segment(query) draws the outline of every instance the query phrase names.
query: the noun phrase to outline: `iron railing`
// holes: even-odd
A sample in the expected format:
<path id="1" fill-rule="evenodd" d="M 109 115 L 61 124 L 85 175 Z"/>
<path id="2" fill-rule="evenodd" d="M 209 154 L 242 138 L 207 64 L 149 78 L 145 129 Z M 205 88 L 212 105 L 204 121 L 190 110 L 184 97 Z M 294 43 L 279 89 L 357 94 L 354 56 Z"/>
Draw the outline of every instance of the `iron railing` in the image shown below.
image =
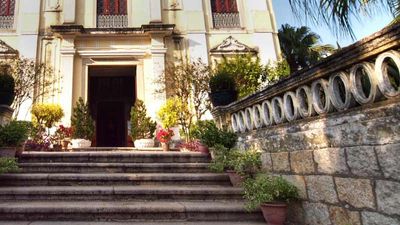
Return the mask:
<path id="1" fill-rule="evenodd" d="M 14 16 L 12 15 L 10 16 L 0 16 L 0 29 L 12 29 L 14 26 Z"/>
<path id="2" fill-rule="evenodd" d="M 236 13 L 212 13 L 213 21 L 214 28 L 240 28 L 240 18 L 239 13 L 235 12 Z"/>
<path id="3" fill-rule="evenodd" d="M 98 15 L 97 18 L 97 27 L 100 28 L 119 28 L 128 27 L 128 16 L 126 15 Z"/>

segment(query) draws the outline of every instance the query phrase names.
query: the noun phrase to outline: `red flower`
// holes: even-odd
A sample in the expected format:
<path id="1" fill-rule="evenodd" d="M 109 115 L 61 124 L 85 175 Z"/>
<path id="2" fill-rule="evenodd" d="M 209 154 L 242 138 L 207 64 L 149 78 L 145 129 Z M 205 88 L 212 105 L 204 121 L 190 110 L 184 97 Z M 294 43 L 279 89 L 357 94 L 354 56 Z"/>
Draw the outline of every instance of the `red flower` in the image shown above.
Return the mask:
<path id="1" fill-rule="evenodd" d="M 162 143 L 167 143 L 171 140 L 173 135 L 174 135 L 174 132 L 170 129 L 162 129 L 158 131 L 156 135 L 157 139 Z"/>

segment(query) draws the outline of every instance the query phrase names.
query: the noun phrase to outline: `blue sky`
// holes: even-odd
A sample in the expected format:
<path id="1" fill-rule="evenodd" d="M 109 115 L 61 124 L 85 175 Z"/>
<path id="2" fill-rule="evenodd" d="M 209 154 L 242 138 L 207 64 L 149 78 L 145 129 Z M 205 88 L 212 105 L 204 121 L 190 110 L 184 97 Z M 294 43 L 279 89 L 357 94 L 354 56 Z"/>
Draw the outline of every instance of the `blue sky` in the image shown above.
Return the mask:
<path id="1" fill-rule="evenodd" d="M 317 25 L 310 22 L 307 23 L 304 18 L 300 20 L 294 16 L 292 12 L 289 4 L 289 0 L 273 0 L 273 2 L 278 28 L 283 24 L 287 23 L 293 26 L 299 27 L 300 26 L 305 25 L 311 28 L 312 31 L 320 35 L 323 44 L 333 44 L 335 47 L 337 42 L 342 47 L 344 47 L 355 42 L 355 40 L 353 40 L 349 37 L 337 37 L 322 23 Z M 353 29 L 355 33 L 357 40 L 367 36 L 381 29 L 387 25 L 393 18 L 389 12 L 377 12 L 373 17 L 362 16 L 359 21 L 354 19 L 353 20 Z"/>

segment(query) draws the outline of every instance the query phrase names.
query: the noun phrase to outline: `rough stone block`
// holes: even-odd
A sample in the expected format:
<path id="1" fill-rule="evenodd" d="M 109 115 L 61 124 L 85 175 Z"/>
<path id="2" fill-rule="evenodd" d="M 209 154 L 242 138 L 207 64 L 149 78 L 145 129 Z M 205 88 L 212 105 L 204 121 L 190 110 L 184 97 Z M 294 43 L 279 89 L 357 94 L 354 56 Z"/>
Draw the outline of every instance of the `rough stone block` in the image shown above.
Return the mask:
<path id="1" fill-rule="evenodd" d="M 269 153 L 262 153 L 261 157 L 262 163 L 262 169 L 268 172 L 272 171 L 272 163 L 271 154 Z"/>
<path id="2" fill-rule="evenodd" d="M 307 199 L 307 194 L 305 181 L 303 176 L 291 175 L 282 175 L 282 177 L 291 183 L 298 188 L 300 198 L 303 199 Z"/>
<path id="3" fill-rule="evenodd" d="M 333 180 L 333 177 L 329 176 L 306 176 L 305 179 L 306 179 L 306 183 L 308 196 L 311 201 L 323 201 L 331 203 L 337 203 L 338 199 Z"/>
<path id="4" fill-rule="evenodd" d="M 329 215 L 329 211 L 327 205 L 319 203 L 313 203 L 305 202 L 304 201 L 303 206 L 305 213 L 305 218 L 306 224 L 313 225 L 324 225 L 331 224 L 331 223 Z"/>
<path id="5" fill-rule="evenodd" d="M 339 207 L 334 206 L 329 208 L 330 217 L 333 225 L 350 225 L 348 224 L 355 225 L 361 225 L 360 216 L 359 212 L 351 211 L 341 207 Z"/>
<path id="6" fill-rule="evenodd" d="M 291 202 L 288 206 L 288 212 L 287 223 L 288 225 L 291 224 L 295 225 L 304 224 L 304 210 L 300 201 L 296 201 L 298 202 Z"/>
<path id="7" fill-rule="evenodd" d="M 346 202 L 354 207 L 359 208 L 366 208 L 375 209 L 374 198 L 372 186 L 370 180 L 366 179 L 339 178 L 335 178 L 337 189 L 338 195 L 340 200 Z"/>
<path id="8" fill-rule="evenodd" d="M 289 157 L 289 153 L 287 152 L 281 152 L 279 153 L 272 153 L 271 156 L 273 164 L 273 170 L 276 172 L 289 172 L 290 170 Z"/>
<path id="9" fill-rule="evenodd" d="M 374 212 L 362 212 L 362 217 L 363 225 L 398 225 L 400 224 L 400 220 L 390 217 Z"/>
<path id="10" fill-rule="evenodd" d="M 400 144 L 395 144 L 393 145 L 388 145 L 377 147 L 376 146 L 376 150 L 378 157 L 379 163 L 383 171 L 385 177 L 400 180 Z"/>
<path id="11" fill-rule="evenodd" d="M 374 147 L 368 146 L 364 146 L 362 147 L 356 147 L 346 148 L 346 149 L 348 164 L 352 173 L 359 176 L 377 176 L 381 175 L 381 173 L 378 166 L 377 159 L 375 154 Z"/>
<path id="12" fill-rule="evenodd" d="M 290 153 L 290 160 L 291 164 L 292 172 L 296 173 L 305 174 L 311 174 L 315 172 L 313 156 L 313 151 L 296 151 Z"/>
<path id="13" fill-rule="evenodd" d="M 378 210 L 387 214 L 396 215 L 400 215 L 400 184 L 399 182 L 395 182 L 379 180 L 380 181 L 376 181 L 376 191 Z"/>
<path id="14" fill-rule="evenodd" d="M 323 150 L 318 150 L 314 151 L 314 157 L 315 161 L 317 164 L 318 172 L 320 173 L 333 174 L 347 174 L 349 171 L 346 164 L 345 154 L 344 149 L 321 149 Z"/>

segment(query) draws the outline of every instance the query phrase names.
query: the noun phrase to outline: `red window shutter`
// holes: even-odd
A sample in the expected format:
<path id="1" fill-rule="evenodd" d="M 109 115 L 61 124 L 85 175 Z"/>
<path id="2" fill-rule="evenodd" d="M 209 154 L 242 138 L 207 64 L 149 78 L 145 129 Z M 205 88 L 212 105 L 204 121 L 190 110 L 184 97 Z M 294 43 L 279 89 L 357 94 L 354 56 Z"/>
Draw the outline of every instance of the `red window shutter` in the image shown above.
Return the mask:
<path id="1" fill-rule="evenodd" d="M 222 11 L 222 7 L 223 9 L 222 4 L 222 0 L 215 0 L 215 12 L 217 13 L 221 13 Z"/>
<path id="2" fill-rule="evenodd" d="M 111 0 L 103 0 L 103 15 L 108 15 L 110 12 L 110 6 L 109 1 Z"/>

